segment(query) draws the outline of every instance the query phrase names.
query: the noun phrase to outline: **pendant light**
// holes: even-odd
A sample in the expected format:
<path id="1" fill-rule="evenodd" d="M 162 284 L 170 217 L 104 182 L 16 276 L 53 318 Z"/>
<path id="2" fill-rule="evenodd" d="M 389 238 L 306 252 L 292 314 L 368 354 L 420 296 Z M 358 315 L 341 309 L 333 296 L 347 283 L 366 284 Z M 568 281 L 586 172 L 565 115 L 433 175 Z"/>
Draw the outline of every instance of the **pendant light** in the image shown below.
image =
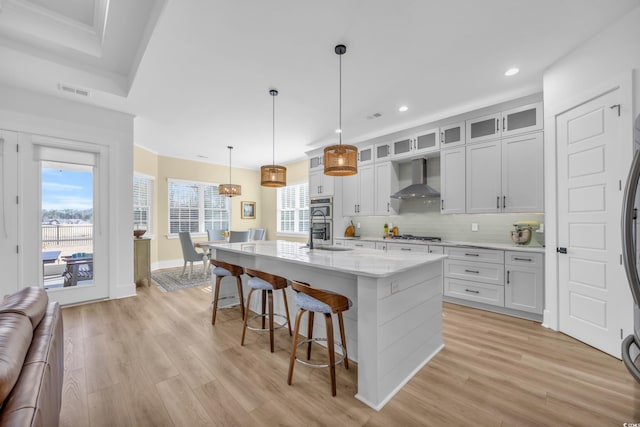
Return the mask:
<path id="1" fill-rule="evenodd" d="M 219 195 L 224 196 L 230 197 L 237 196 L 241 195 L 241 186 L 236 184 L 231 184 L 231 151 L 233 148 L 233 146 L 226 146 L 229 150 L 229 184 L 221 184 L 219 187 Z"/>
<path id="2" fill-rule="evenodd" d="M 270 89 L 269 93 L 272 97 L 273 103 L 272 130 L 272 161 L 271 165 L 261 166 L 261 186 L 270 187 L 281 187 L 286 186 L 286 167 L 275 164 L 275 98 L 278 94 L 277 89 Z"/>
<path id="3" fill-rule="evenodd" d="M 341 116 L 341 91 L 342 87 L 341 74 L 341 59 L 343 54 L 346 53 L 346 45 L 339 44 L 335 46 L 334 51 L 340 57 L 339 65 L 340 74 L 339 83 L 339 127 L 338 131 L 339 135 L 339 144 L 329 146 L 324 149 L 324 174 L 334 176 L 345 176 L 357 174 L 357 158 L 358 152 L 356 147 L 352 145 L 343 145 L 341 142 L 342 131 Z"/>

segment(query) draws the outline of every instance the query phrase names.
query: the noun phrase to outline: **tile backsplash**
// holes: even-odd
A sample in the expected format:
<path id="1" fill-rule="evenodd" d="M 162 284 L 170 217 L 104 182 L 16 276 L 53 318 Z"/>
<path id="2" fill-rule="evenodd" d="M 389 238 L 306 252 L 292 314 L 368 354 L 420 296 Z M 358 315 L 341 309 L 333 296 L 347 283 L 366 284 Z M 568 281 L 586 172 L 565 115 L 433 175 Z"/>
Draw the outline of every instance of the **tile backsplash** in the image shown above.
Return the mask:
<path id="1" fill-rule="evenodd" d="M 356 229 L 356 234 L 365 237 L 382 237 L 384 224 L 391 223 L 399 228 L 399 234 L 408 234 L 439 237 L 449 241 L 464 241 L 478 243 L 511 243 L 510 232 L 514 228 L 513 223 L 519 221 L 536 221 L 544 224 L 544 214 L 540 213 L 508 214 L 456 214 L 446 215 L 440 214 L 439 199 L 425 199 L 421 200 L 405 200 L 401 202 L 399 214 L 386 216 L 364 216 L 349 218 L 335 218 L 335 236 L 342 236 L 344 231 L 350 220 L 356 225 L 360 222 L 360 229 Z M 473 223 L 478 224 L 478 232 L 471 232 Z M 530 246 L 540 246 L 533 237 Z"/>

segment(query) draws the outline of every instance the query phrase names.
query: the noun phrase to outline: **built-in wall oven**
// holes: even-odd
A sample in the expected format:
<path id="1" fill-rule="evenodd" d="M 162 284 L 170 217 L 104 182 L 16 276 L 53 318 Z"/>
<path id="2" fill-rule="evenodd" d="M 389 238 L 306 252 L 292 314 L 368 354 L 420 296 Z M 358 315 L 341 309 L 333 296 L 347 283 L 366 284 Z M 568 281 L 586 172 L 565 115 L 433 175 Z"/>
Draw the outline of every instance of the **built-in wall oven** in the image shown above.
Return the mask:
<path id="1" fill-rule="evenodd" d="M 331 197 L 323 197 L 321 198 L 314 198 L 310 199 L 310 221 L 311 235 L 313 236 L 314 244 L 333 245 L 332 223 L 333 203 Z"/>

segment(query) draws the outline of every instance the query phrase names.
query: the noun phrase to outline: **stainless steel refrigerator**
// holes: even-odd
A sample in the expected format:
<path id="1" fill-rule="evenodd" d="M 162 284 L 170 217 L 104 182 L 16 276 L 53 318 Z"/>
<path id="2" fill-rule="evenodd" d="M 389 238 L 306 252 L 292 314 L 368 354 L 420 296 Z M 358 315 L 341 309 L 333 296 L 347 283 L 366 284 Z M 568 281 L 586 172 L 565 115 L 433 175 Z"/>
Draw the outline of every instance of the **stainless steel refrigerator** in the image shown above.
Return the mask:
<path id="1" fill-rule="evenodd" d="M 638 249 L 638 229 L 637 224 L 638 208 L 640 204 L 640 194 L 638 186 L 640 179 L 640 115 L 635 119 L 634 130 L 634 155 L 625 190 L 622 211 L 622 236 L 624 265 L 634 302 L 634 333 L 623 340 L 622 347 L 622 356 L 624 364 L 635 379 L 640 383 L 640 370 L 636 360 L 640 352 L 640 288 L 639 263 L 640 259 Z"/>

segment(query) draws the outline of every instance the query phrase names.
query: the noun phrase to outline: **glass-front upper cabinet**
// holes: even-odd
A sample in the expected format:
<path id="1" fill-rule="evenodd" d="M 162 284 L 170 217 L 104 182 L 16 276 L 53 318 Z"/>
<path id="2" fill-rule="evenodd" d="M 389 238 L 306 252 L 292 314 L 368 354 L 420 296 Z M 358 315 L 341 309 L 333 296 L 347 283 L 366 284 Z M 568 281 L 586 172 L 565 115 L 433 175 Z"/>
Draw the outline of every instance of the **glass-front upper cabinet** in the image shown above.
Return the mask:
<path id="1" fill-rule="evenodd" d="M 380 143 L 375 145 L 375 162 L 390 160 L 391 156 L 391 145 L 387 143 Z"/>
<path id="2" fill-rule="evenodd" d="M 434 150 L 438 150 L 440 147 L 439 129 L 437 128 L 421 133 L 415 137 L 415 142 L 414 142 L 416 154 L 420 154 L 425 152 L 429 152 Z"/>
<path id="3" fill-rule="evenodd" d="M 478 142 L 499 138 L 501 135 L 501 113 L 497 113 L 488 115 L 469 120 L 466 121 L 466 125 L 467 143 Z"/>
<path id="4" fill-rule="evenodd" d="M 374 147 L 373 145 L 367 145 L 365 146 L 358 147 L 358 166 L 362 166 L 373 163 Z"/>
<path id="5" fill-rule="evenodd" d="M 538 102 L 469 120 L 466 121 L 467 143 L 479 142 L 516 135 L 529 132 L 543 130 L 542 102 Z"/>
<path id="6" fill-rule="evenodd" d="M 502 136 L 510 136 L 527 132 L 537 131 L 543 129 L 543 113 L 542 102 L 536 103 L 516 108 L 502 112 Z"/>
<path id="7" fill-rule="evenodd" d="M 465 142 L 465 125 L 464 121 L 459 123 L 456 123 L 446 126 L 440 128 L 440 148 L 451 147 L 464 144 Z"/>

